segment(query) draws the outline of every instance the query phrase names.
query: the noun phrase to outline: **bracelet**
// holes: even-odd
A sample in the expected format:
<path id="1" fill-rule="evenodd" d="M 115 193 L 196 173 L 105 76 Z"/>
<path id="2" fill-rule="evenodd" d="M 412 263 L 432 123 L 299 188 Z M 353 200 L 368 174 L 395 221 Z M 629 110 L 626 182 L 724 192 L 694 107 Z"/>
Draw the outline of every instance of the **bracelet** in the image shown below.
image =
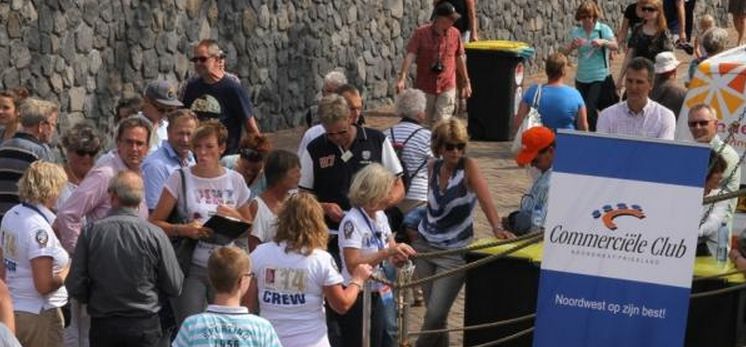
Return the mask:
<path id="1" fill-rule="evenodd" d="M 351 281 L 348 287 L 353 285 L 358 287 L 361 292 L 363 289 L 362 284 L 361 284 L 357 282 Z"/>

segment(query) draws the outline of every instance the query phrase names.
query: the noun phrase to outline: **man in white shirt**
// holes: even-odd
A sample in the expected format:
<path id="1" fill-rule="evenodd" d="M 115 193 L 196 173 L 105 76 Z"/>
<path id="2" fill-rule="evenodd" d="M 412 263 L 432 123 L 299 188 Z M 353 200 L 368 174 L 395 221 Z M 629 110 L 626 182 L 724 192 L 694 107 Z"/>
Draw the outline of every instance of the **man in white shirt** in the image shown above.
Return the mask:
<path id="1" fill-rule="evenodd" d="M 627 135 L 662 139 L 673 140 L 675 128 L 675 117 L 672 111 L 650 99 L 649 96 L 653 88 L 654 74 L 654 67 L 652 62 L 642 57 L 636 57 L 630 62 L 626 69 L 624 82 L 627 95 L 627 100 L 607 108 L 600 113 L 597 126 L 597 132 L 602 133 Z"/>
<path id="2" fill-rule="evenodd" d="M 151 123 L 153 130 L 150 136 L 150 147 L 147 153 L 152 153 L 159 149 L 162 145 L 163 141 L 168 139 L 167 127 L 169 121 L 165 118 L 167 113 L 177 108 L 184 107 L 177 97 L 177 87 L 164 80 L 157 80 L 149 83 L 146 87 L 144 93 L 144 102 L 141 110 L 136 116 L 147 120 Z"/>

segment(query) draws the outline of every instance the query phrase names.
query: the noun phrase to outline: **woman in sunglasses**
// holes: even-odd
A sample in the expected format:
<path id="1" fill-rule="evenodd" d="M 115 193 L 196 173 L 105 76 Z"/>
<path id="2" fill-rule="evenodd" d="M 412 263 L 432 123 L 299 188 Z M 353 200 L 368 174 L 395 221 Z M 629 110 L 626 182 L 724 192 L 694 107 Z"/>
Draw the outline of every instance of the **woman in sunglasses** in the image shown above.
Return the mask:
<path id="1" fill-rule="evenodd" d="M 475 160 L 465 155 L 468 138 L 467 130 L 461 121 L 452 118 L 437 123 L 432 132 L 431 148 L 437 158 L 429 163 L 429 189 L 426 215 L 421 221 L 418 228 L 418 239 L 413 242 L 414 249 L 419 253 L 426 253 L 446 249 L 460 248 L 470 244 L 474 235 L 472 212 L 478 201 L 492 228 L 492 232 L 496 238 L 512 238 L 516 236 L 502 228 L 500 218 L 490 195 L 486 181 L 479 169 Z M 422 330 L 446 328 L 448 313 L 464 281 L 464 273 L 426 283 L 423 288 L 427 309 L 423 323 Z M 417 258 L 415 262 L 416 276 L 420 279 L 464 265 L 466 261 L 461 254 L 431 258 Z M 449 346 L 447 333 L 421 335 L 416 342 L 418 347 Z"/>
<path id="2" fill-rule="evenodd" d="M 70 196 L 93 166 L 97 155 L 102 148 L 102 139 L 98 130 L 92 124 L 85 122 L 77 124 L 63 135 L 61 142 L 67 160 L 63 167 L 67 176 L 67 183 L 60 195 L 57 206 L 59 206 Z"/>
<path id="3" fill-rule="evenodd" d="M 669 51 L 673 52 L 674 48 L 671 36 L 668 30 L 661 0 L 640 0 L 637 5 L 643 16 L 643 22 L 632 29 L 627 51 L 620 72 L 619 76 L 616 82 L 617 90 L 621 90 L 624 85 L 625 70 L 628 63 L 635 57 L 644 57 L 654 63 L 656 55 L 662 52 Z"/>
<path id="4" fill-rule="evenodd" d="M 58 209 L 68 199 L 94 165 L 96 157 L 102 147 L 102 139 L 98 130 L 91 123 L 83 122 L 77 124 L 63 135 L 61 142 L 67 160 L 63 167 L 67 177 L 67 181 L 58 197 L 56 205 Z M 70 323 L 64 332 L 64 339 L 66 343 L 77 344 L 81 341 L 88 342 L 88 328 L 90 324 L 90 319 L 83 304 L 71 298 L 70 303 Z"/>
<path id="5" fill-rule="evenodd" d="M 265 161 L 269 152 L 272 150 L 272 145 L 268 137 L 263 134 L 252 134 L 242 140 L 237 154 L 226 156 L 221 160 L 221 164 L 228 168 L 236 171 L 242 175 L 247 185 L 251 191 L 250 199 L 253 199 L 267 189 L 267 184 L 264 169 Z"/>

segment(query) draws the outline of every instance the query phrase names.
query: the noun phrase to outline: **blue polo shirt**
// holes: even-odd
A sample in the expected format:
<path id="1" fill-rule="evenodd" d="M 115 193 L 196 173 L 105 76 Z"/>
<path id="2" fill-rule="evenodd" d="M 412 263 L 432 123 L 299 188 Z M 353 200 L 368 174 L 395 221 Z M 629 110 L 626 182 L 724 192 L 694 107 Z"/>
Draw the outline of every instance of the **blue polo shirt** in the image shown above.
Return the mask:
<path id="1" fill-rule="evenodd" d="M 574 27 L 571 32 L 571 41 L 577 38 L 581 38 L 586 41 L 584 45 L 578 47 L 578 67 L 576 76 L 576 80 L 582 83 L 589 83 L 603 81 L 610 73 L 607 63 L 609 51 L 607 48 L 595 48 L 590 45 L 591 41 L 599 38 L 607 40 L 614 40 L 614 33 L 608 25 L 596 21 L 595 25 L 589 36 L 586 35 L 585 29 L 581 26 Z"/>
<path id="2" fill-rule="evenodd" d="M 142 165 L 146 203 L 149 210 L 154 210 L 162 193 L 164 183 L 173 172 L 181 167 L 194 165 L 195 161 L 192 152 L 188 154 L 186 163 L 183 163 L 168 141 L 164 140 L 161 147 L 159 149 L 147 156 Z"/>

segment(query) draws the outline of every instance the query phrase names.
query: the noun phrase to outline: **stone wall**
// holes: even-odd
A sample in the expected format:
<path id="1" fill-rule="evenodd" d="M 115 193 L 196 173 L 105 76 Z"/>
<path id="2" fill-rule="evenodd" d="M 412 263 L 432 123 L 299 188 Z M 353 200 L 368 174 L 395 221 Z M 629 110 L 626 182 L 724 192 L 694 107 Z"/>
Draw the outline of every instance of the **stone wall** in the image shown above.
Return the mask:
<path id="1" fill-rule="evenodd" d="M 191 65 L 188 60 L 192 45 L 204 38 L 218 38 L 228 55 L 227 69 L 237 74 L 250 93 L 261 129 L 272 130 L 299 124 L 306 109 L 313 104 L 324 73 L 336 67 L 344 69 L 352 82 L 363 88 L 368 109 L 390 103 L 394 93 L 394 80 L 400 65 L 407 39 L 416 25 L 428 22 L 433 0 L 97 0 L 0 0 L 0 87 L 9 88 L 22 85 L 30 89 L 34 95 L 59 102 L 65 115 L 61 121 L 63 128 L 86 117 L 92 119 L 103 129 L 110 129 L 114 106 L 121 97 L 140 93 L 146 82 L 158 78 L 179 82 L 191 75 Z M 562 43 L 573 22 L 572 15 L 580 0 L 484 0 L 478 2 L 482 39 L 509 39 L 529 42 L 537 48 L 537 56 L 542 57 Z M 617 26 L 623 6 L 619 1 L 605 0 L 601 4 L 609 22 Z M 720 0 L 706 5 L 722 13 Z M 705 3 L 699 0 L 700 11 L 704 11 Z"/>

